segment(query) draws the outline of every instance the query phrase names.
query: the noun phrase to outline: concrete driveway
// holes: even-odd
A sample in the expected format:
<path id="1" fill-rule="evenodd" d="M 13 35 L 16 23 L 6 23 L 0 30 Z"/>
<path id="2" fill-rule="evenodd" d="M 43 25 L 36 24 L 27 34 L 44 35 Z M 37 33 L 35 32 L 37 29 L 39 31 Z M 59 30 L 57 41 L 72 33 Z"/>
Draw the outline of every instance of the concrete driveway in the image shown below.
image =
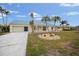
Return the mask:
<path id="1" fill-rule="evenodd" d="M 23 32 L 19 33 L 11 33 L 4 35 L 0 36 L 0 56 L 25 56 L 26 51 L 26 47 L 28 34 L 27 32 Z"/>

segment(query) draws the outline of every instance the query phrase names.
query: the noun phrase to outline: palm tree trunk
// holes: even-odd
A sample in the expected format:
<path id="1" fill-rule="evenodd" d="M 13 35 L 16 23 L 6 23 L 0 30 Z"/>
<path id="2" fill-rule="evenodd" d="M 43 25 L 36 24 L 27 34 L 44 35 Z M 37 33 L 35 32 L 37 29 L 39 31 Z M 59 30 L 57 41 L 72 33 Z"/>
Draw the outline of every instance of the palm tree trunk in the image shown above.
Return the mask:
<path id="1" fill-rule="evenodd" d="M 53 28 L 55 29 L 55 23 L 57 22 L 54 22 Z"/>
<path id="2" fill-rule="evenodd" d="M 6 16 L 6 33 L 8 31 L 7 27 L 7 23 L 8 19 L 7 18 L 7 14 Z"/>
<path id="3" fill-rule="evenodd" d="M 4 33 L 4 24 L 5 26 L 4 22 L 4 18 L 3 13 L 1 13 L 2 15 L 3 25 L 2 30 Z"/>
<path id="4" fill-rule="evenodd" d="M 46 30 L 49 31 L 48 26 L 46 21 Z"/>

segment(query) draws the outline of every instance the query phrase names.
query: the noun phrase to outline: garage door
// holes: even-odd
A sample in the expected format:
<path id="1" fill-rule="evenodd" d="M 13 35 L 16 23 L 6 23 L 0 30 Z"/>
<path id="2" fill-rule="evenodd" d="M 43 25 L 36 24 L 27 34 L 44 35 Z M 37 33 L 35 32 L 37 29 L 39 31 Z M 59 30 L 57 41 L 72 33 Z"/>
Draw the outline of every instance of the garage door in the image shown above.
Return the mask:
<path id="1" fill-rule="evenodd" d="M 24 32 L 24 27 L 20 26 L 14 26 L 13 28 L 13 32 Z"/>

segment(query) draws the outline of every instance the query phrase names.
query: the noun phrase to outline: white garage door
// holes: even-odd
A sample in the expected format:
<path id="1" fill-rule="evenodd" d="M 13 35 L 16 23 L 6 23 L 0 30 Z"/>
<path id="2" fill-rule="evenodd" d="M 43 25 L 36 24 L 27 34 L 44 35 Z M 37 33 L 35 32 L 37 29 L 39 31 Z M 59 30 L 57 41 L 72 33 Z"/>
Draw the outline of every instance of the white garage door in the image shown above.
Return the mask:
<path id="1" fill-rule="evenodd" d="M 13 28 L 13 32 L 24 32 L 24 27 L 22 26 L 14 26 Z"/>

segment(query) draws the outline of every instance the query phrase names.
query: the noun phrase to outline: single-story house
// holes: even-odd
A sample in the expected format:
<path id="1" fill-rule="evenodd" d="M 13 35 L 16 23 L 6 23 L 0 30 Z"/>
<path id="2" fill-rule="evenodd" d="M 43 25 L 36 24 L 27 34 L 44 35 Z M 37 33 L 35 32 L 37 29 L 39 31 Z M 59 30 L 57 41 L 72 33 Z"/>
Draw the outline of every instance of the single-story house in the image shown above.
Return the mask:
<path id="1" fill-rule="evenodd" d="M 16 21 L 12 21 L 10 24 L 10 32 L 24 32 L 29 31 L 27 32 L 32 32 L 32 29 L 28 21 L 20 20 L 15 20 Z M 55 28 L 57 29 L 53 28 L 54 27 L 48 24 L 47 29 L 45 24 L 46 23 L 44 23 L 40 21 L 34 21 L 34 27 L 35 25 L 34 32 L 44 32 L 51 31 L 49 32 L 54 31 L 62 31 L 62 28 L 57 27 Z"/>
<path id="2" fill-rule="evenodd" d="M 15 20 L 11 22 L 10 25 L 10 32 L 23 32 L 30 31 L 28 32 L 32 31 L 30 29 L 29 22 L 22 20 Z"/>

